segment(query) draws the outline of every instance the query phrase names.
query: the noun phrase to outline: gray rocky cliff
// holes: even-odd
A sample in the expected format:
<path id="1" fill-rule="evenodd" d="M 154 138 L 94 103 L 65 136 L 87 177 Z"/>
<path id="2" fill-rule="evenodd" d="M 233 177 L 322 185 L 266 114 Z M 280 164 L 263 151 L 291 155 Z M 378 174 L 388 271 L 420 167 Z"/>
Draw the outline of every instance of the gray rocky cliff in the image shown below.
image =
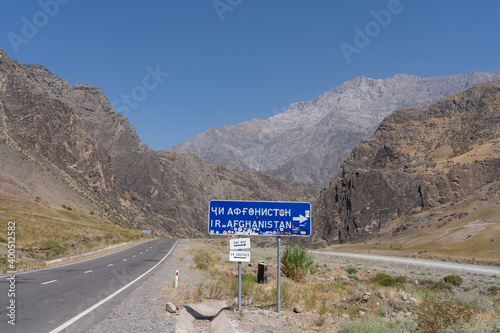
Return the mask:
<path id="1" fill-rule="evenodd" d="M 45 91 L 51 93 L 55 98 L 59 99 L 73 109 L 76 113 L 84 122 L 88 124 L 93 134 L 104 146 L 111 156 L 131 151 L 148 149 L 140 140 L 131 124 L 127 121 L 126 117 L 116 111 L 111 105 L 100 88 L 84 84 L 72 85 L 64 79 L 53 74 L 44 67 L 37 64 L 25 66 Z"/>
<path id="2" fill-rule="evenodd" d="M 374 233 L 387 223 L 398 217 L 445 204 L 460 199 L 489 184 L 500 181 L 500 83 L 492 82 L 474 87 L 462 93 L 444 99 L 425 109 L 403 109 L 393 113 L 383 121 L 373 136 L 354 148 L 344 162 L 338 175 L 332 179 L 322 191 L 317 201 L 315 220 L 325 229 L 317 231 L 330 243 L 356 240 Z"/>
<path id="3" fill-rule="evenodd" d="M 9 58 L 6 53 L 0 50 L 0 157 L 0 183 L 4 179 L 40 200 L 48 208 L 68 204 L 130 227 L 153 230 L 166 236 L 205 235 L 207 228 L 209 199 L 289 201 L 294 200 L 306 200 L 316 195 L 316 188 L 302 184 L 294 184 L 276 179 L 267 174 L 236 170 L 205 162 L 193 154 L 157 152 L 149 149 L 139 139 L 132 125 L 111 106 L 101 90 L 97 87 L 81 84 L 74 86 L 53 74 L 41 65 L 22 65 Z M 46 189 L 56 189 L 61 192 L 54 196 Z"/>

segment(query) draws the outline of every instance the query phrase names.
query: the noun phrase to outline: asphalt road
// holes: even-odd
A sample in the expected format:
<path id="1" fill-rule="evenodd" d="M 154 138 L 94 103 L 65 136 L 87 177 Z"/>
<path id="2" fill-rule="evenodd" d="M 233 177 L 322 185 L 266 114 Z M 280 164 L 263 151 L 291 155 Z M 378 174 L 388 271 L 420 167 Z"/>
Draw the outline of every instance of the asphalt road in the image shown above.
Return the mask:
<path id="1" fill-rule="evenodd" d="M 500 268 L 493 266 L 485 266 L 465 264 L 430 260 L 409 258 L 374 255 L 353 253 L 318 251 L 311 251 L 309 252 L 320 254 L 335 256 L 347 257 L 368 260 L 387 262 L 405 264 L 433 268 L 447 269 L 466 272 L 496 276 L 500 276 Z"/>
<path id="2" fill-rule="evenodd" d="M 116 305 L 135 288 L 145 281 L 150 271 L 160 264 L 168 263 L 168 256 L 177 244 L 177 240 L 161 239 L 155 239 L 125 249 L 118 252 L 71 264 L 29 272 L 15 274 L 15 284 L 10 276 L 3 276 L 0 280 L 0 332 L 36 333 L 51 332 L 84 332 L 94 324 L 105 318 Z M 14 300 L 15 326 L 8 323 L 12 318 L 12 300 Z M 15 290 L 12 296 L 13 286 Z"/>

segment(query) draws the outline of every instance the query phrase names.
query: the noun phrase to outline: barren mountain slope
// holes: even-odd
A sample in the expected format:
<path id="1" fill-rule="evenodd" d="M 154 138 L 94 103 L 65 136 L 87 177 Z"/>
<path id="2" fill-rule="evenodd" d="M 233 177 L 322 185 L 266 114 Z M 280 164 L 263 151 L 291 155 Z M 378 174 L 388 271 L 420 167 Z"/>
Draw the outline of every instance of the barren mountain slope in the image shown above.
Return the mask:
<path id="1" fill-rule="evenodd" d="M 425 109 L 403 109 L 393 113 L 384 120 L 371 138 L 364 141 L 351 152 L 343 164 L 341 172 L 331 180 L 318 199 L 316 220 L 322 220 L 325 229 L 321 233 L 331 242 L 344 242 L 361 238 L 377 231 L 392 220 L 405 221 L 405 217 L 430 209 L 436 209 L 446 204 L 456 202 L 479 191 L 485 191 L 485 187 L 499 182 L 500 170 L 500 83 L 491 82 L 477 86 L 459 94 L 444 99 Z M 496 195 L 492 200 L 499 200 Z"/>
<path id="2" fill-rule="evenodd" d="M 0 152 L 6 158 L 1 161 L 0 176 L 8 183 L 49 209 L 63 205 L 81 209 L 87 213 L 97 213 L 114 221 L 120 220 L 125 224 L 172 235 L 206 234 L 208 199 L 225 199 L 292 200 L 314 196 L 316 190 L 312 187 L 299 184 L 284 183 L 265 174 L 231 170 L 224 167 L 207 163 L 193 155 L 181 153 L 161 153 L 150 150 L 142 144 L 128 121 L 111 106 L 99 88 L 80 84 L 74 87 L 65 80 L 54 75 L 40 65 L 21 65 L 7 57 L 6 53 L 0 52 L 0 137 L 2 146 Z"/>
<path id="3" fill-rule="evenodd" d="M 214 129 L 210 129 L 183 143 L 165 150 L 189 152 L 196 154 L 206 161 L 222 164 L 231 168 L 250 170 L 268 171 L 276 177 L 290 181 L 309 182 L 321 187 L 338 172 L 341 163 L 350 150 L 364 139 L 370 136 L 385 117 L 397 109 L 408 107 L 425 107 L 445 97 L 465 90 L 475 85 L 489 81 L 500 81 L 500 71 L 494 72 L 475 72 L 463 75 L 423 78 L 402 74 L 382 80 L 359 77 L 323 94 L 312 101 L 295 103 L 285 112 L 264 120 L 258 119 Z"/>

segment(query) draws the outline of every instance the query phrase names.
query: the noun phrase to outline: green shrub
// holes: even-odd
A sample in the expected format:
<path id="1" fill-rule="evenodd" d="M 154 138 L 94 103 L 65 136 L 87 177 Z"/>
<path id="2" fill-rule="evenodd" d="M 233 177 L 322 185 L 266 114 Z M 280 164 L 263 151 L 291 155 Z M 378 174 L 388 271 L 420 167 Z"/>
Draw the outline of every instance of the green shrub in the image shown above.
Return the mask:
<path id="1" fill-rule="evenodd" d="M 303 279 L 306 274 L 314 270 L 314 260 L 313 256 L 307 253 L 307 249 L 296 244 L 292 244 L 287 246 L 283 254 L 282 261 L 286 275 L 293 280 L 296 281 Z"/>
<path id="2" fill-rule="evenodd" d="M 443 278 L 444 282 L 449 283 L 453 285 L 457 286 L 461 284 L 462 284 L 463 280 L 460 276 L 456 275 L 448 275 Z"/>
<path id="3" fill-rule="evenodd" d="M 47 256 L 49 257 L 54 256 L 58 256 L 64 253 L 65 251 L 65 247 L 63 246 L 58 242 L 54 240 L 47 240 L 44 244 L 45 249 L 44 249 Z"/>
<path id="4" fill-rule="evenodd" d="M 359 271 L 356 268 L 352 267 L 348 267 L 346 270 L 346 272 L 350 275 L 356 274 Z"/>
<path id="5" fill-rule="evenodd" d="M 7 239 L 6 239 L 2 237 L 0 237 L 0 243 L 6 243 L 7 244 L 8 243 Z"/>
<path id="6" fill-rule="evenodd" d="M 475 319 L 475 314 L 473 309 L 454 297 L 447 295 L 435 295 L 425 298 L 419 306 L 415 308 L 414 314 L 416 314 L 418 323 L 422 333 L 427 333 L 442 332 L 451 327 L 458 324 L 463 325 L 473 323 Z"/>
<path id="7" fill-rule="evenodd" d="M 242 273 L 241 279 L 243 284 L 243 282 L 247 282 L 257 284 L 258 282 L 257 277 L 251 274 Z"/>
<path id="8" fill-rule="evenodd" d="M 394 286 L 399 286 L 399 287 L 403 286 L 406 281 L 406 277 L 404 276 L 399 276 L 395 278 L 391 277 L 384 279 L 380 281 L 379 282 L 380 285 L 389 287 Z"/>
<path id="9" fill-rule="evenodd" d="M 382 272 L 378 272 L 371 280 L 373 282 L 379 283 L 378 282 L 387 278 L 390 278 L 390 275 L 387 274 Z"/>
<path id="10" fill-rule="evenodd" d="M 385 273 L 379 272 L 371 279 L 372 281 L 380 285 L 388 287 L 397 286 L 401 287 L 402 286 L 403 286 L 406 281 L 406 277 L 404 276 L 399 276 L 394 278 L 389 275 Z"/>
<path id="11" fill-rule="evenodd" d="M 500 286 L 493 285 L 488 288 L 488 293 L 491 295 L 496 295 L 500 293 Z"/>
<path id="12" fill-rule="evenodd" d="M 62 205 L 63 208 L 68 210 L 69 211 L 73 210 L 72 209 L 72 208 L 68 206 Z"/>

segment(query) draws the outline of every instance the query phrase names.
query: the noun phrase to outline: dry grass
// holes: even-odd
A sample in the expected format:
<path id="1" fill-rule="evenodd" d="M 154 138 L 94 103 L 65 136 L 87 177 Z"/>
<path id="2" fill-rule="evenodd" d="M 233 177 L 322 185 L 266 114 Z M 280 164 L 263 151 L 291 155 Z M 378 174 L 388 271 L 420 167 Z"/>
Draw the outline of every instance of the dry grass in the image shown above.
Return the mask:
<path id="1" fill-rule="evenodd" d="M 110 245 L 141 238 L 140 231 L 125 229 L 111 223 L 75 210 L 69 211 L 63 208 L 51 210 L 50 215 L 46 214 L 25 212 L 2 208 L 0 212 L 0 221 L 15 221 L 16 225 L 15 236 L 18 270 L 22 270 L 34 268 L 43 267 L 43 261 L 60 257 L 80 254 L 96 248 L 102 248 Z M 7 253 L 6 244 L 0 241 L 0 256 Z M 6 265 L 1 265 L 0 270 L 7 271 Z M 0 233 L 0 237 L 6 238 Z"/>
<path id="2" fill-rule="evenodd" d="M 417 321 L 431 328 L 442 323 L 424 322 L 422 314 L 432 310 L 437 303 L 433 299 L 453 300 L 453 304 L 460 304 L 461 307 L 450 307 L 448 312 L 444 313 L 450 318 L 460 318 L 465 319 L 460 324 L 471 332 L 480 332 L 482 328 L 489 329 L 496 327 L 498 314 L 500 310 L 500 298 L 492 293 L 483 295 L 445 282 L 443 278 L 436 282 L 423 283 L 418 285 L 403 282 L 384 286 L 373 279 L 377 272 L 368 272 L 365 268 L 351 266 L 341 267 L 331 263 L 325 263 L 317 268 L 314 274 L 308 274 L 303 281 L 297 282 L 282 276 L 281 293 L 281 310 L 291 311 L 297 306 L 302 307 L 304 313 L 308 315 L 313 314 L 319 316 L 311 328 L 318 327 L 329 328 L 327 318 L 337 318 L 332 321 L 345 326 L 344 332 L 351 332 L 347 328 L 379 326 L 381 332 L 417 332 Z M 228 247 L 190 248 L 188 257 L 192 258 L 192 269 L 204 273 L 205 277 L 204 281 L 190 288 L 185 297 L 185 302 L 200 302 L 208 299 L 227 300 L 230 305 L 236 296 L 237 278 L 237 263 L 227 261 Z M 256 284 L 256 270 L 243 269 L 242 302 L 248 314 L 254 309 L 264 309 L 273 310 L 276 306 L 276 281 L 271 278 L 267 284 Z M 251 248 L 252 260 L 254 251 L 259 251 L 276 254 L 272 250 Z M 350 319 L 342 320 L 338 317 L 348 314 Z M 449 321 L 442 324 L 446 327 L 456 324 Z M 257 261 L 251 260 L 252 267 L 256 267 Z M 366 300 L 365 295 L 370 295 Z"/>

